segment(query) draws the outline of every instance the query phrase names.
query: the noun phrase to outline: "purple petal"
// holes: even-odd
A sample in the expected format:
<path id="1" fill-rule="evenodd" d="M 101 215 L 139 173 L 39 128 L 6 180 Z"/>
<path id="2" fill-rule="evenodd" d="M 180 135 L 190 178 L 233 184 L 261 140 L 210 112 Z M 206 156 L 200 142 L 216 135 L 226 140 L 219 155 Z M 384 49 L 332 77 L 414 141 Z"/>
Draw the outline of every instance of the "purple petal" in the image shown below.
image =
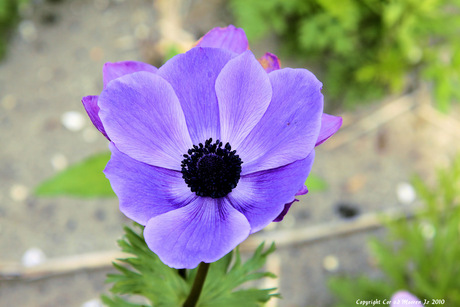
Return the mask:
<path id="1" fill-rule="evenodd" d="M 143 234 L 147 244 L 152 251 L 157 254 L 166 265 L 175 268 L 194 268 L 201 262 L 209 263 L 218 260 L 247 238 L 250 228 L 247 219 L 240 213 L 222 199 L 214 199 L 207 197 L 199 197 L 185 207 L 154 217 L 148 222 Z"/>
<path id="2" fill-rule="evenodd" d="M 342 118 L 340 117 L 334 116 L 324 113 L 323 114 L 321 120 L 321 127 L 320 131 L 319 136 L 315 145 L 316 146 L 320 145 L 321 144 L 329 138 L 339 130 L 342 124 Z"/>
<path id="3" fill-rule="evenodd" d="M 276 55 L 267 52 L 258 60 L 267 73 L 268 73 L 272 71 L 280 69 L 281 67 L 280 61 Z"/>
<path id="4" fill-rule="evenodd" d="M 299 201 L 298 199 L 294 199 L 293 201 L 288 203 L 284 205 L 283 211 L 272 221 L 275 222 L 279 222 L 283 221 L 284 218 L 286 214 L 287 214 L 291 207 L 294 202 Z"/>
<path id="5" fill-rule="evenodd" d="M 285 166 L 274 169 L 263 171 L 242 176 L 237 186 L 227 197 L 229 201 L 235 208 L 246 216 L 251 226 L 251 233 L 257 232 L 266 226 L 279 216 L 287 203 L 292 202 L 296 193 L 301 190 L 310 171 L 314 160 L 314 150 L 308 157 Z"/>
<path id="6" fill-rule="evenodd" d="M 91 121 L 96 128 L 110 141 L 110 140 L 106 133 L 103 125 L 100 119 L 98 114 L 99 110 L 98 101 L 98 96 L 87 96 L 82 98 L 82 103 Z"/>
<path id="7" fill-rule="evenodd" d="M 259 121 L 267 109 L 272 96 L 272 88 L 267 74 L 249 50 L 229 61 L 216 80 L 216 92 L 219 103 L 220 118 L 221 138 L 224 143 L 229 142 L 231 146 L 236 149 L 239 145 Z"/>
<path id="8" fill-rule="evenodd" d="M 180 171 L 181 167 L 182 156 L 193 145 L 188 133 L 184 115 L 179 102 L 170 84 L 158 75 L 146 72 L 136 72 L 111 81 L 108 86 L 100 95 L 98 103 L 100 108 L 99 115 L 107 134 L 120 151 L 139 161 L 152 165 Z"/>
<path id="9" fill-rule="evenodd" d="M 308 189 L 304 184 L 301 188 L 295 195 L 296 196 L 304 195 L 308 193 Z"/>
<path id="10" fill-rule="evenodd" d="M 144 226 L 151 218 L 186 205 L 196 198 L 196 196 L 185 183 L 180 172 L 170 170 L 145 164 L 137 161 L 120 152 L 112 142 L 110 148 L 112 155 L 104 171 L 105 175 L 109 180 L 114 191 L 118 197 L 121 211 L 129 218 Z"/>
<path id="11" fill-rule="evenodd" d="M 411 306 L 415 305 L 419 306 L 423 306 L 422 301 L 410 293 L 406 291 L 398 291 L 392 296 L 391 301 L 390 307 L 407 306 Z"/>
<path id="12" fill-rule="evenodd" d="M 298 199 L 294 199 L 293 201 L 285 204 L 284 207 L 283 211 L 278 215 L 279 216 L 272 221 L 274 222 L 280 222 L 285 218 L 283 217 L 287 214 L 291 207 L 294 202 L 299 201 Z M 300 190 L 294 195 L 296 196 L 300 195 L 304 195 L 308 193 L 308 190 L 306 186 L 302 186 L 301 190 Z"/>
<path id="13" fill-rule="evenodd" d="M 206 34 L 197 42 L 196 46 L 203 47 L 220 48 L 229 50 L 239 54 L 249 49 L 248 42 L 247 38 L 243 29 L 234 27 L 232 24 L 224 28 L 214 28 Z"/>
<path id="14" fill-rule="evenodd" d="M 209 48 L 194 48 L 184 54 L 181 54 L 171 59 L 163 66 L 159 69 L 158 74 L 170 83 L 179 99 L 185 116 L 188 128 L 193 144 L 197 144 L 211 138 L 216 139 L 220 138 L 219 109 L 214 86 L 217 77 L 224 66 L 235 54 L 225 50 Z"/>
<path id="15" fill-rule="evenodd" d="M 133 61 L 124 61 L 118 62 L 113 63 L 109 62 L 105 63 L 103 67 L 103 83 L 104 89 L 109 82 L 122 76 L 136 72 L 141 71 L 145 71 L 153 73 L 157 72 L 157 68 L 149 64 L 141 62 Z"/>
<path id="16" fill-rule="evenodd" d="M 314 147 L 319 135 L 323 105 L 323 96 L 320 91 L 321 84 L 312 73 L 304 69 L 294 69 L 287 68 L 274 71 L 269 74 L 273 89 L 273 97 L 269 107 L 261 120 L 236 150 L 243 162 L 242 169 L 242 175 L 258 171 L 279 167 L 307 157 Z"/>

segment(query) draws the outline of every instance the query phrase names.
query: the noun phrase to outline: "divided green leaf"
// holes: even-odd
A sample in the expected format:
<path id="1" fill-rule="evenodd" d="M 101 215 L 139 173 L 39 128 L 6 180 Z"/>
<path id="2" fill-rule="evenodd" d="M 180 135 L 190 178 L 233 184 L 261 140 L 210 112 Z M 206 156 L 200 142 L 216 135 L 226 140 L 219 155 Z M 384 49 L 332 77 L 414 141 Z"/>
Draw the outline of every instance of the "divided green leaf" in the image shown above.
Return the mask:
<path id="1" fill-rule="evenodd" d="M 138 233 L 125 226 L 125 236 L 118 242 L 123 251 L 132 254 L 131 258 L 119 259 L 120 263 L 114 263 L 114 267 L 120 272 L 116 274 L 108 274 L 107 283 L 113 283 L 111 290 L 113 297 L 105 296 L 101 297 L 105 305 L 113 307 L 127 306 L 181 306 L 187 297 L 193 284 L 198 269 L 188 270 L 183 278 L 177 270 L 169 267 L 162 263 L 158 256 L 149 250 L 142 235 L 143 227 L 138 225 L 141 231 Z M 243 263 L 238 250 L 230 253 L 211 265 L 197 306 L 204 307 L 216 306 L 229 307 L 233 306 L 246 307 L 255 307 L 260 306 L 274 296 L 278 296 L 273 289 L 241 288 L 246 282 L 268 277 L 274 278 L 274 274 L 260 271 L 266 261 L 267 256 L 275 250 L 274 244 L 264 251 L 264 245 L 261 244 L 250 259 Z M 131 302 L 134 298 L 137 302 L 142 299 L 150 304 L 137 305 Z"/>

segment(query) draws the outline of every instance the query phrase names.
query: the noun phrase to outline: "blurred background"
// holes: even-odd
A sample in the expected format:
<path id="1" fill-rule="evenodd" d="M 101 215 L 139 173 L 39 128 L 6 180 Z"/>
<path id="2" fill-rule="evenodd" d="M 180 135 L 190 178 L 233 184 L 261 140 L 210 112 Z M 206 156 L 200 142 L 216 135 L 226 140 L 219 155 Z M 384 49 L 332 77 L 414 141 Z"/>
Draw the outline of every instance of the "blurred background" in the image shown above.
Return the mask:
<path id="1" fill-rule="evenodd" d="M 267 52 L 277 53 L 283 67 L 300 67 L 309 69 L 322 80 L 327 112 L 344 118 L 343 128 L 332 138 L 318 148 L 308 195 L 302 196 L 282 223 L 275 223 L 246 243 L 246 252 L 259 240 L 276 240 L 279 249 L 268 259 L 267 268 L 279 276 L 266 285 L 278 287 L 283 298 L 270 301 L 270 306 L 354 306 L 357 299 L 366 300 L 388 298 L 399 289 L 409 290 L 422 299 L 445 299 L 444 306 L 460 306 L 460 210 L 460 160 L 457 156 L 460 136 L 459 108 L 460 82 L 459 0 L 254 0 L 93 0 L 0 0 L 0 306 L 99 306 L 98 296 L 111 288 L 104 281 L 112 260 L 119 256 L 116 241 L 123 233 L 122 225 L 132 225 L 119 211 L 117 199 L 44 187 L 43 183 L 83 160 L 108 150 L 108 143 L 91 124 L 80 102 L 83 96 L 99 94 L 102 88 L 102 67 L 105 62 L 136 60 L 159 66 L 176 53 L 189 49 L 195 41 L 213 27 L 231 24 L 244 28 L 256 58 Z M 87 172 L 79 177 L 73 173 L 71 179 L 75 185 L 93 183 Z"/>

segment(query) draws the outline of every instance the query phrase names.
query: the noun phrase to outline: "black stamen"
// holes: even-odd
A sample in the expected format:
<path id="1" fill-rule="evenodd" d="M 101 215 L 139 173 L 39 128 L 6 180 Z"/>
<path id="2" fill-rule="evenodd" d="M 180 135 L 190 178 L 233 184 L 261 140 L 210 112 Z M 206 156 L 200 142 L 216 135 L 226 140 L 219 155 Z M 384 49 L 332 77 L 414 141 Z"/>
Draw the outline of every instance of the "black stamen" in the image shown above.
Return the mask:
<path id="1" fill-rule="evenodd" d="M 242 162 L 235 150 L 231 151 L 230 143 L 226 143 L 224 148 L 222 148 L 223 143 L 217 139 L 215 143 L 212 143 L 212 137 L 203 144 L 193 145 L 193 148 L 188 150 L 188 154 L 183 155 L 184 159 L 181 163 L 181 168 L 182 177 L 190 188 L 192 192 L 199 196 L 205 196 L 213 198 L 219 198 L 225 196 L 235 188 L 240 178 L 241 168 Z"/>

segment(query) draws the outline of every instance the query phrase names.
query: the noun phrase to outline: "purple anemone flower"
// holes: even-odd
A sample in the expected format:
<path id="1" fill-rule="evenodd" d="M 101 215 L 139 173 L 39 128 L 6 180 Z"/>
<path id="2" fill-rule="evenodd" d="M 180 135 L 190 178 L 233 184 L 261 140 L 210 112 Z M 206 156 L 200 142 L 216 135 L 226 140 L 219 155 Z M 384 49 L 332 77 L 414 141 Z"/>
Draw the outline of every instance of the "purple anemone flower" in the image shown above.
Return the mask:
<path id="1" fill-rule="evenodd" d="M 262 229 L 274 220 L 281 221 L 296 197 L 308 192 L 304 184 L 312 166 L 315 154 L 314 147 L 325 141 L 341 127 L 341 118 L 323 113 L 322 85 L 311 72 L 305 69 L 280 68 L 278 57 L 268 52 L 258 61 L 250 50 L 243 30 L 231 26 L 212 30 L 201 39 L 194 48 L 171 59 L 158 69 L 150 65 L 137 62 L 106 63 L 103 70 L 104 89 L 100 95 L 83 97 L 82 102 L 96 128 L 103 133 L 110 142 L 111 158 L 104 171 L 119 199 L 120 209 L 127 217 L 145 226 L 144 235 L 147 245 L 166 264 L 175 268 L 194 268 L 201 262 L 214 262 L 229 252 L 250 235 Z"/>

